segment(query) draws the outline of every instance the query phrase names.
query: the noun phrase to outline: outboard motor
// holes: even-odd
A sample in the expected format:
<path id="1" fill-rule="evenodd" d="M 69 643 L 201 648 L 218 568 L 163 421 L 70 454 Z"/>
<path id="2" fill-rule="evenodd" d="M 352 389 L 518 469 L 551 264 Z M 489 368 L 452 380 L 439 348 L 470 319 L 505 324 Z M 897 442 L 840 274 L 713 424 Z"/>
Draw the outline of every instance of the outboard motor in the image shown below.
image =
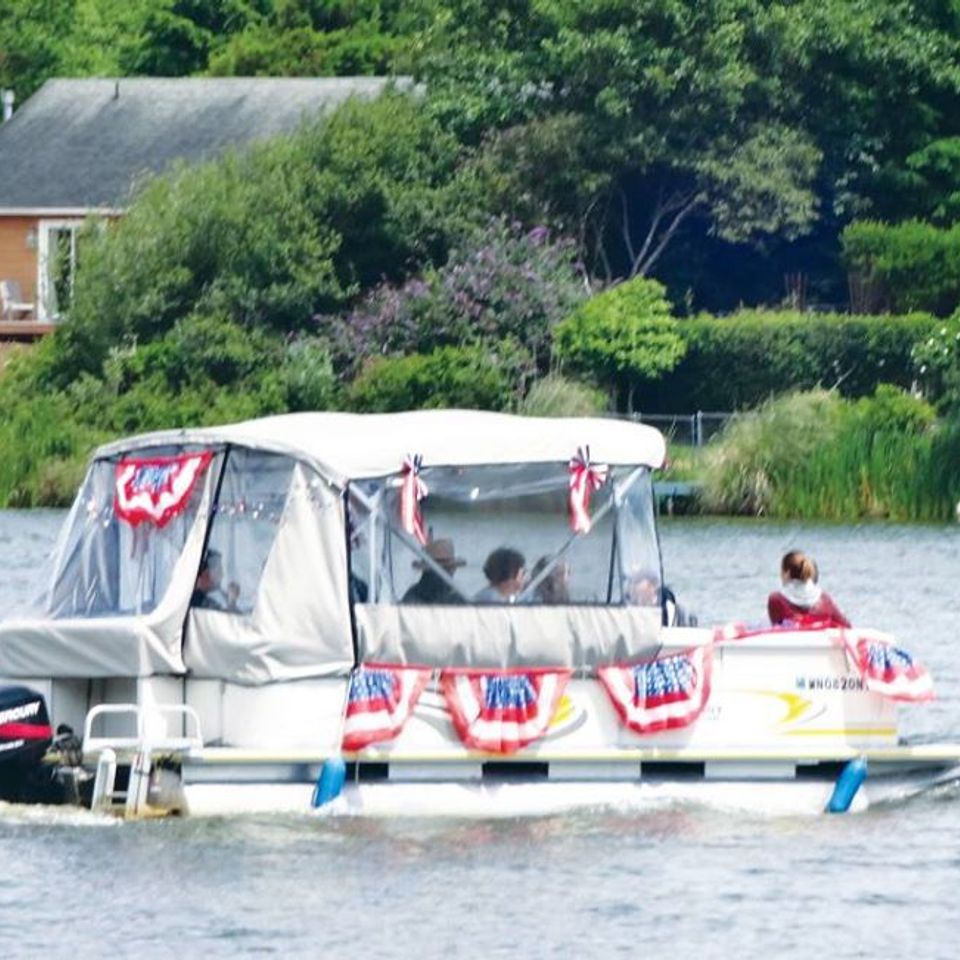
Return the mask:
<path id="1" fill-rule="evenodd" d="M 52 743 L 53 737 L 45 700 L 40 693 L 23 686 L 0 686 L 0 799 L 15 802 L 59 802 L 56 793 L 62 794 L 62 790 L 55 790 L 55 768 L 42 762 Z"/>

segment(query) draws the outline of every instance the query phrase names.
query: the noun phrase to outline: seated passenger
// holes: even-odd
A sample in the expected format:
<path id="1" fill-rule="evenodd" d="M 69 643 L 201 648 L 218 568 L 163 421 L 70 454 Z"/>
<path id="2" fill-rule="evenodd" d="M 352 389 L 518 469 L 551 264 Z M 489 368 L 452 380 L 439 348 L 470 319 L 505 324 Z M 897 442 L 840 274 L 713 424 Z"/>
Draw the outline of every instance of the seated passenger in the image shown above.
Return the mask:
<path id="1" fill-rule="evenodd" d="M 629 605 L 646 606 L 659 606 L 661 602 L 660 576 L 651 571 L 641 571 L 625 579 L 624 594 L 624 602 Z"/>
<path id="2" fill-rule="evenodd" d="M 237 605 L 240 589 L 236 582 L 231 582 L 225 592 L 221 586 L 223 571 L 221 554 L 217 550 L 209 549 L 205 555 L 201 563 L 191 600 L 191 606 L 210 609 L 233 612 L 237 610 Z"/>
<path id="3" fill-rule="evenodd" d="M 528 601 L 532 603 L 551 604 L 570 604 L 569 586 L 570 574 L 570 567 L 565 561 L 559 561 L 541 582 L 534 588 L 533 595 Z M 531 580 L 536 581 L 538 577 L 547 566 L 550 561 L 549 557 L 544 556 L 538 559 L 532 571 Z"/>
<path id="4" fill-rule="evenodd" d="M 513 603 L 523 587 L 525 580 L 525 557 L 517 551 L 506 547 L 494 549 L 484 564 L 483 571 L 490 583 L 474 597 L 475 602 L 480 604 L 501 603 Z"/>
<path id="5" fill-rule="evenodd" d="M 773 592 L 768 596 L 768 612 L 771 624 L 793 623 L 800 625 L 822 623 L 826 626 L 850 627 L 850 623 L 830 597 L 818 584 L 818 572 L 815 562 L 800 551 L 794 550 L 783 556 L 781 563 L 781 590 Z"/>
<path id="6" fill-rule="evenodd" d="M 659 577 L 656 573 L 648 571 L 638 573 L 628 579 L 625 591 L 624 603 L 643 606 L 659 606 L 661 610 L 661 622 L 663 626 L 693 627 L 699 623 L 697 617 L 680 605 L 673 591 L 666 584 L 661 587 Z"/>
<path id="7" fill-rule="evenodd" d="M 458 604 L 463 602 L 461 595 L 436 572 L 422 561 L 418 560 L 413 562 L 413 567 L 422 571 L 420 578 L 404 594 L 401 602 L 415 604 Z M 456 556 L 453 540 L 442 538 L 428 542 L 423 551 L 433 560 L 451 577 L 458 568 L 465 565 L 466 561 Z"/>

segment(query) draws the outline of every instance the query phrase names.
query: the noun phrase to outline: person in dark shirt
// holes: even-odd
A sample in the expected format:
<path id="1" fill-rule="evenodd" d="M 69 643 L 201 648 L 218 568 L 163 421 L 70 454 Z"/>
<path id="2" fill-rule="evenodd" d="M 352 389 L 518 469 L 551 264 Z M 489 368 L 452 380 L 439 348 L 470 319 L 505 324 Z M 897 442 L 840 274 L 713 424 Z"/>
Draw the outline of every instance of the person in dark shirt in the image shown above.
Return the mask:
<path id="1" fill-rule="evenodd" d="M 402 602 L 412 604 L 459 604 L 464 601 L 460 594 L 432 569 L 421 561 L 415 561 L 413 567 L 422 571 L 420 578 L 404 594 Z M 451 578 L 458 568 L 464 566 L 466 561 L 456 556 L 453 540 L 441 538 L 429 542 L 423 551 L 440 566 Z"/>
<path id="2" fill-rule="evenodd" d="M 826 591 L 819 587 L 817 566 L 813 560 L 800 551 L 794 550 L 784 555 L 781 562 L 781 590 L 770 593 L 767 605 L 771 624 L 794 623 L 800 625 L 816 623 L 826 626 L 851 627 L 850 622 L 839 609 Z"/>

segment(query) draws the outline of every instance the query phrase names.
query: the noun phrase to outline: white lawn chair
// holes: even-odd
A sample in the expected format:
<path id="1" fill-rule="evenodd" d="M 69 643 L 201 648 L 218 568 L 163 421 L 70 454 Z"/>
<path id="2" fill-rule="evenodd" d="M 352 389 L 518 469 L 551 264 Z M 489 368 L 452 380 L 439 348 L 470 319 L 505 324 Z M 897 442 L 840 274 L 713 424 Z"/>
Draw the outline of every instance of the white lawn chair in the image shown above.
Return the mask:
<path id="1" fill-rule="evenodd" d="M 34 312 L 34 303 L 24 301 L 19 283 L 14 280 L 0 280 L 0 319 L 7 321 L 22 320 L 31 320 Z"/>

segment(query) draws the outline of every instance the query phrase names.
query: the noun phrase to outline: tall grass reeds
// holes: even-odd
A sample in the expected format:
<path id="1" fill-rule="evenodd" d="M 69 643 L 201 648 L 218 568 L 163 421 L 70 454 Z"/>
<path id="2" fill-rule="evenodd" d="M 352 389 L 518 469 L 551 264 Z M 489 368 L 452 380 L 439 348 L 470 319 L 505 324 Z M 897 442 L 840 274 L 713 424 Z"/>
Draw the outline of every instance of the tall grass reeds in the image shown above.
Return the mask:
<path id="1" fill-rule="evenodd" d="M 932 410 L 925 403 L 891 388 L 882 388 L 874 397 L 851 403 L 823 390 L 789 395 L 767 403 L 753 416 L 735 421 L 716 442 L 706 459 L 704 505 L 711 511 L 808 519 L 853 520 L 867 518 L 932 521 L 953 518 L 960 492 L 960 423 L 935 424 Z"/>
<path id="2" fill-rule="evenodd" d="M 606 404 L 606 398 L 603 393 L 587 384 L 566 378 L 556 373 L 551 373 L 534 382 L 529 391 L 518 406 L 518 412 L 526 416 L 557 417 L 595 416 L 602 412 Z"/>

